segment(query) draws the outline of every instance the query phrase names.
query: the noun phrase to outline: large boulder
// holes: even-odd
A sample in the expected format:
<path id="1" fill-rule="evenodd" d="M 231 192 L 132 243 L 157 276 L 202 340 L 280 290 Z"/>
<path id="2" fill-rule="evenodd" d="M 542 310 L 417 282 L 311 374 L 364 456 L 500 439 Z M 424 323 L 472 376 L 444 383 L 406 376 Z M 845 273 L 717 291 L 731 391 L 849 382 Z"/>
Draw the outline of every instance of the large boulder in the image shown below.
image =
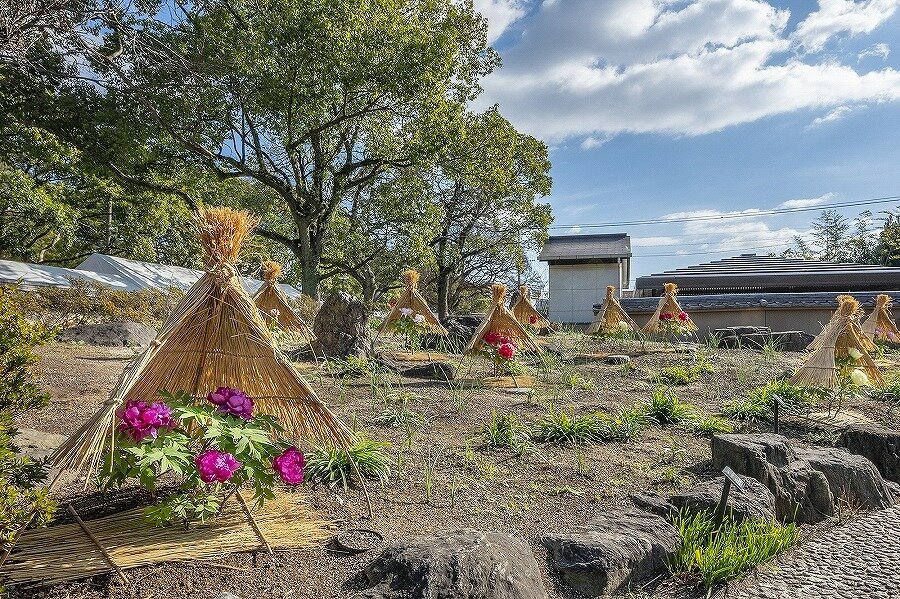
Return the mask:
<path id="1" fill-rule="evenodd" d="M 449 381 L 454 379 L 456 375 L 456 366 L 452 363 L 448 361 L 435 361 L 415 365 L 399 370 L 403 377 L 410 378 L 429 379 L 443 381 Z"/>
<path id="2" fill-rule="evenodd" d="M 712 466 L 719 472 L 726 466 L 738 473 L 749 476 L 758 480 L 771 488 L 770 483 L 778 478 L 777 469 L 786 465 L 796 459 L 796 454 L 786 437 L 772 433 L 761 433 L 759 434 L 718 434 L 713 436 L 711 440 Z"/>
<path id="3" fill-rule="evenodd" d="M 423 348 L 444 351 L 448 353 L 460 353 L 469 341 L 481 324 L 483 317 L 476 315 L 452 315 L 445 318 L 440 322 L 449 332 L 445 336 L 430 334 L 424 336 L 422 342 Z"/>
<path id="4" fill-rule="evenodd" d="M 680 538 L 677 530 L 666 520 L 660 516 L 633 510 L 624 513 L 604 514 L 569 533 L 558 533 L 545 536 L 542 541 L 549 551 L 551 565 L 559 574 L 563 582 L 589 598 L 612 594 L 626 589 L 630 584 L 666 571 L 668 561 L 680 545 Z"/>
<path id="5" fill-rule="evenodd" d="M 893 506 L 893 497 L 875 465 L 865 457 L 853 454 L 842 448 L 818 447 L 797 449 L 797 456 L 816 470 L 822 472 L 827 480 L 835 501 L 840 501 L 848 505 L 864 509 L 880 509 Z"/>
<path id="6" fill-rule="evenodd" d="M 363 571 L 371 587 L 353 596 L 368 599 L 548 599 L 536 559 L 525 541 L 510 534 L 464 529 L 440 532 L 434 535 L 416 537 L 388 547 Z"/>
<path id="7" fill-rule="evenodd" d="M 334 292 L 326 298 L 316 315 L 313 328 L 316 338 L 314 342 L 317 354 L 333 358 L 345 358 L 352 355 L 358 357 L 367 357 L 371 346 L 368 309 L 363 302 L 344 292 Z"/>
<path id="8" fill-rule="evenodd" d="M 757 480 L 748 476 L 741 476 L 745 489 L 740 489 L 733 485 L 729 494 L 726 505 L 726 513 L 731 515 L 735 520 L 740 521 L 750 518 L 757 519 L 772 520 L 776 518 L 775 505 L 775 497 L 767 487 Z M 693 514 L 705 511 L 714 512 L 720 501 L 725 479 L 724 475 L 714 479 L 702 482 L 696 485 L 691 489 L 672 496 L 668 501 L 680 511 Z"/>
<path id="9" fill-rule="evenodd" d="M 111 323 L 86 324 L 73 327 L 63 330 L 57 336 L 57 340 L 65 342 L 79 342 L 91 345 L 114 347 L 140 347 L 149 345 L 157 336 L 157 331 L 151 327 L 138 322 L 115 322 Z"/>
<path id="10" fill-rule="evenodd" d="M 900 431 L 890 429 L 876 425 L 853 425 L 842 433 L 838 444 L 852 453 L 864 456 L 875 464 L 883 478 L 900 484 Z"/>

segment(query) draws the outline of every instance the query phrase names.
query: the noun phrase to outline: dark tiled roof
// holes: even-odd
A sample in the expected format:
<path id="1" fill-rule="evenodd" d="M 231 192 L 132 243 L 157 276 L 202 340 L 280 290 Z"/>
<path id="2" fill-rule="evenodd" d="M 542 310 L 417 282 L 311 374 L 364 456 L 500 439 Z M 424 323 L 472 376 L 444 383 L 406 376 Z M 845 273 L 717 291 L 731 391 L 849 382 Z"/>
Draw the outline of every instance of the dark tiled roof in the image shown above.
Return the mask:
<path id="1" fill-rule="evenodd" d="M 761 308 L 772 309 L 837 309 L 836 293 L 830 292 L 806 292 L 804 293 L 744 293 L 678 296 L 678 302 L 686 312 Z M 628 313 L 653 313 L 659 302 L 660 297 L 642 297 L 640 298 L 621 298 L 620 302 Z M 875 304 L 875 296 L 881 293 L 886 293 L 894 299 L 895 304 L 900 303 L 900 291 L 885 291 L 881 292 L 855 292 L 850 295 L 859 300 L 864 308 L 872 308 Z M 595 310 L 600 309 L 601 303 L 594 305 Z"/>
<path id="2" fill-rule="evenodd" d="M 612 258 L 627 258 L 632 256 L 631 250 L 630 236 L 622 234 L 569 235 L 548 237 L 537 259 L 544 261 L 597 259 Z"/>
<path id="3" fill-rule="evenodd" d="M 817 289 L 838 290 L 873 289 L 900 289 L 900 269 L 869 265 L 745 254 L 734 257 L 668 271 L 638 278 L 636 282 L 636 289 L 652 289 L 661 290 L 664 283 L 675 282 L 683 292 L 693 289 L 713 291 L 717 289 L 748 292 L 769 290 L 776 291 L 813 291 Z"/>

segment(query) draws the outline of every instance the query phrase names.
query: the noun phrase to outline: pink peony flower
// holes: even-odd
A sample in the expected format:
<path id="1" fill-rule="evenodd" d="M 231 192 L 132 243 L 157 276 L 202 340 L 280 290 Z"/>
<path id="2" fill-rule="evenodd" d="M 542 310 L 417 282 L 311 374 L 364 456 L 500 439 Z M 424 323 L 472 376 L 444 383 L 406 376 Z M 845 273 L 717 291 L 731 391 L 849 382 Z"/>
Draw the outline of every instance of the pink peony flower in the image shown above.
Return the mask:
<path id="1" fill-rule="evenodd" d="M 506 360 L 512 360 L 516 353 L 516 348 L 514 344 L 510 342 L 508 342 L 500 345 L 497 350 L 497 354 L 502 358 Z"/>
<path id="2" fill-rule="evenodd" d="M 217 482 L 227 482 L 242 465 L 232 454 L 210 449 L 202 452 L 195 457 L 195 465 L 201 480 L 206 483 Z"/>
<path id="3" fill-rule="evenodd" d="M 273 460 L 273 468 L 279 475 L 282 481 L 287 484 L 294 485 L 302 483 L 304 479 L 305 457 L 303 453 L 295 447 L 291 446 Z"/>
<path id="4" fill-rule="evenodd" d="M 670 313 L 666 312 L 667 313 L 662 313 L 659 318 L 662 321 L 668 321 L 672 319 L 674 314 Z"/>
<path id="5" fill-rule="evenodd" d="M 682 322 L 687 322 L 689 318 L 688 314 L 686 312 L 682 311 L 678 314 L 678 320 Z"/>
<path id="6" fill-rule="evenodd" d="M 538 319 L 536 315 L 532 314 L 529 317 L 529 323 L 533 325 L 537 323 Z"/>
<path id="7" fill-rule="evenodd" d="M 167 404 L 160 402 L 151 404 L 138 400 L 129 400 L 123 409 L 118 414 L 120 419 L 119 430 L 130 436 L 133 440 L 139 442 L 149 436 L 155 438 L 159 430 L 175 427 L 171 409 Z"/>
<path id="8" fill-rule="evenodd" d="M 252 418 L 254 403 L 243 391 L 236 389 L 225 387 L 219 387 L 215 391 L 208 394 L 207 398 L 209 402 L 217 406 L 218 411 L 248 420 Z"/>
<path id="9" fill-rule="evenodd" d="M 395 298 L 393 298 L 388 301 L 389 308 L 390 307 L 392 308 L 396 306 L 398 300 Z"/>
<path id="10" fill-rule="evenodd" d="M 489 331 L 483 336 L 482 340 L 486 343 L 490 345 L 496 345 L 500 336 L 494 330 Z"/>

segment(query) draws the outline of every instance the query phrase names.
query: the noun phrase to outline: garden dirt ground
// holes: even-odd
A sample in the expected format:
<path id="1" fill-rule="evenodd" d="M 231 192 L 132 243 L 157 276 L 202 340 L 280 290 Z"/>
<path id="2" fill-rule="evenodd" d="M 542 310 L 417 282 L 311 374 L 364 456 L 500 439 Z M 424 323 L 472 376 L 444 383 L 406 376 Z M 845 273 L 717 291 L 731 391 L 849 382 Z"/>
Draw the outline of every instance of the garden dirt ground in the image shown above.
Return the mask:
<path id="1" fill-rule="evenodd" d="M 381 531 L 387 542 L 450 528 L 466 527 L 514 533 L 530 543 L 541 567 L 550 598 L 578 598 L 551 571 L 539 537 L 548 531 L 567 530 L 601 513 L 629 508 L 628 494 L 645 491 L 666 495 L 711 475 L 708 437 L 681 427 L 650 426 L 630 442 L 568 447 L 533 443 L 524 454 L 481 447 L 480 432 L 494 412 L 514 412 L 523 422 L 535 422 L 552 409 L 585 414 L 600 410 L 609 412 L 648 400 L 660 369 L 675 364 L 689 364 L 695 357 L 653 345 L 654 353 L 635 355 L 630 366 L 610 366 L 599 360 L 574 360 L 576 353 L 613 352 L 639 353 L 639 346 L 616 347 L 570 333 L 553 337 L 565 359 L 549 369 L 534 368 L 535 384 L 530 395 L 483 387 L 452 389 L 444 382 L 404 379 L 385 373 L 373 384 L 370 375 L 340 376 L 306 364 L 302 371 L 319 394 L 344 420 L 373 438 L 391 443 L 392 475 L 384 488 L 370 482 L 375 520 L 365 521 L 366 507 L 359 492 L 304 485 L 312 506 L 345 528 L 361 524 Z M 224 590 L 242 598 L 256 597 L 302 599 L 352 596 L 361 586 L 360 572 L 377 552 L 348 557 L 321 547 L 306 550 L 278 552 L 275 557 L 235 554 L 216 561 L 237 569 L 226 569 L 200 564 L 167 564 L 133 570 L 129 587 L 108 576 L 17 595 L 38 598 L 215 598 Z M 53 396 L 48 407 L 20 417 L 19 426 L 66 435 L 87 419 L 105 398 L 135 351 L 56 343 L 40 349 L 42 386 Z M 724 402 L 765 383 L 797 365 L 800 354 L 702 348 L 715 368 L 693 384 L 677 387 L 679 397 L 707 413 L 719 413 Z M 419 427 L 376 426 L 373 419 L 405 395 L 408 408 L 425 416 Z M 633 591 L 632 597 L 697 597 L 692 582 L 667 579 Z M 828 442 L 829 428 L 798 417 L 788 418 L 786 434 L 815 443 Z M 860 417 L 896 426 L 897 410 L 862 399 L 851 407 Z M 430 497 L 426 497 L 425 480 L 430 464 L 435 475 Z M 78 496 L 75 485 L 61 490 L 64 496 Z M 769 425 L 735 424 L 753 431 Z"/>

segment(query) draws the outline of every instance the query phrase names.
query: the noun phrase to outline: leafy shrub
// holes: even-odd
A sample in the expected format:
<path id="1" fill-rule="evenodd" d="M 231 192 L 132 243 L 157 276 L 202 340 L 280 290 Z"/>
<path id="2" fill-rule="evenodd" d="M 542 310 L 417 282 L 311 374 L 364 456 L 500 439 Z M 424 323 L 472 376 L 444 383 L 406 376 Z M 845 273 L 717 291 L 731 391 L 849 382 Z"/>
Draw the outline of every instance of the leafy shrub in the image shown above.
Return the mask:
<path id="1" fill-rule="evenodd" d="M 331 373 L 336 375 L 363 376 L 371 376 L 374 370 L 374 365 L 365 357 L 361 357 L 349 355 L 344 359 L 329 358 L 326 362 L 326 369 Z"/>
<path id="2" fill-rule="evenodd" d="M 357 469 L 363 477 L 376 478 L 383 484 L 387 482 L 390 472 L 390 458 L 386 451 L 390 444 L 385 442 L 378 442 L 361 437 L 348 449 L 337 447 L 314 447 L 307 457 L 306 477 L 309 481 L 323 483 L 334 488 L 339 482 L 344 490 L 349 489 L 349 483 Z"/>
<path id="3" fill-rule="evenodd" d="M 738 523 L 726 517 L 720 530 L 714 531 L 713 516 L 705 511 L 692 516 L 682 514 L 674 521 L 682 540 L 681 546 L 673 557 L 670 567 L 674 573 L 699 576 L 707 590 L 719 584 L 739 577 L 750 570 L 770 560 L 796 543 L 798 532 L 795 524 L 782 525 L 778 523 L 762 520 L 746 519 Z"/>
<path id="4" fill-rule="evenodd" d="M 115 290 L 98 282 L 71 278 L 69 288 L 48 287 L 26 292 L 20 291 L 16 292 L 18 300 L 28 316 L 51 328 L 72 326 L 89 323 L 132 321 L 158 328 L 183 296 L 183 292 L 178 288 L 156 289 L 151 288 L 133 291 Z"/>
<path id="5" fill-rule="evenodd" d="M 519 420 L 515 414 L 511 413 L 501 414 L 493 411 L 489 421 L 481 430 L 481 437 L 484 445 L 488 447 L 502 447 L 520 451 L 524 450 L 528 443 L 528 430 Z"/>
<path id="6" fill-rule="evenodd" d="M 653 392 L 651 398 L 646 407 L 646 413 L 648 417 L 654 420 L 660 425 L 679 424 L 693 420 L 697 414 L 694 407 L 680 400 L 675 391 L 668 387 L 658 385 Z"/>
<path id="7" fill-rule="evenodd" d="M 594 380 L 590 378 L 587 378 L 578 373 L 573 371 L 568 376 L 564 382 L 566 386 L 570 389 L 586 390 L 589 391 L 596 389 L 596 384 Z"/>
<path id="8" fill-rule="evenodd" d="M 566 445 L 581 445 L 599 441 L 603 428 L 603 423 L 595 415 L 569 415 L 564 412 L 552 410 L 534 425 L 533 437 L 538 441 Z"/>
<path id="9" fill-rule="evenodd" d="M 49 398 L 36 384 L 33 368 L 38 358 L 33 349 L 49 340 L 52 334 L 45 326 L 28 322 L 17 302 L 18 290 L 14 287 L 0 286 L 0 545 L 12 540 L 18 530 L 30 522 L 40 525 L 48 524 L 56 507 L 43 485 L 46 479 L 45 465 L 20 455 L 14 443 L 15 431 L 12 417 L 46 404 Z"/>

